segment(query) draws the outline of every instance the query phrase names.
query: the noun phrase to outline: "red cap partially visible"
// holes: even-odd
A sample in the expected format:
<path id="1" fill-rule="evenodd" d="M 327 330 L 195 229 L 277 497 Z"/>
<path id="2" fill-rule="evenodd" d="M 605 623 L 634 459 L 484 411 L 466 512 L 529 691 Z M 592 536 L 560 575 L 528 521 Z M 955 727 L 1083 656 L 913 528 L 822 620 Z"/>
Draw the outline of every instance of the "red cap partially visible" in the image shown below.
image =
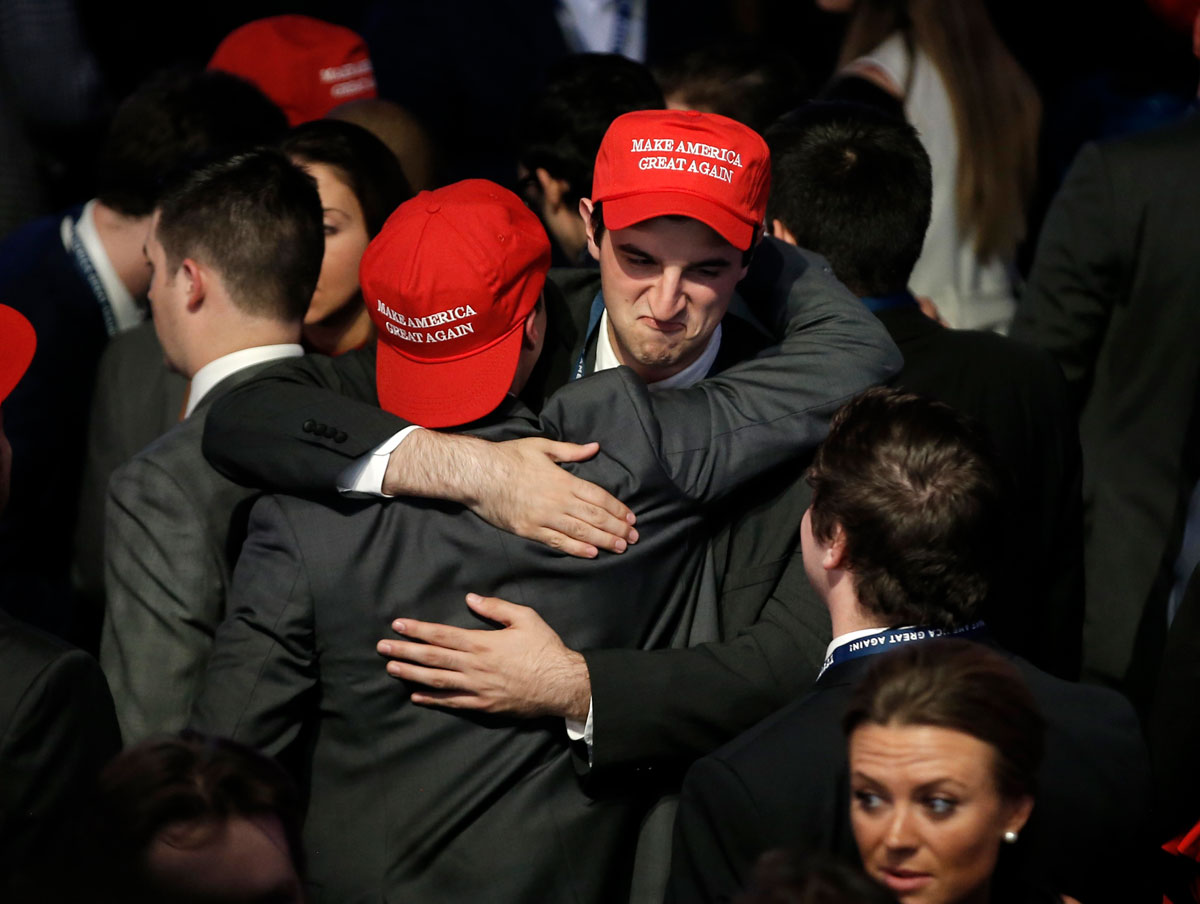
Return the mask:
<path id="1" fill-rule="evenodd" d="M 377 388 L 381 406 L 415 424 L 441 428 L 468 423 L 493 412 L 512 385 L 524 334 L 523 325 L 541 294 L 550 262 L 550 243 L 539 220 L 515 194 L 488 180 L 472 179 L 422 193 L 398 207 L 365 251 L 359 268 L 362 294 L 378 331 Z"/>
<path id="2" fill-rule="evenodd" d="M 36 334 L 32 325 L 21 313 L 8 306 L 0 305 L 0 404 L 5 400 L 25 373 L 34 355 L 36 344 Z"/>
<path id="3" fill-rule="evenodd" d="M 335 107 L 352 100 L 378 96 L 372 66 L 365 41 L 352 30 L 304 15 L 281 15 L 252 21 L 234 30 L 219 44 L 207 67 L 227 72 L 250 81 L 283 110 L 291 126 L 320 118 Z"/>
<path id="4" fill-rule="evenodd" d="M 707 224 L 735 247 L 743 251 L 751 248 L 757 229 L 764 223 L 770 183 L 770 156 L 765 140 L 750 128 L 724 116 L 694 111 L 643 110 L 626 113 L 615 119 L 604 136 L 595 164 L 591 201 L 603 203 L 603 216 L 606 229 L 621 229 L 660 215 L 685 215 Z"/>

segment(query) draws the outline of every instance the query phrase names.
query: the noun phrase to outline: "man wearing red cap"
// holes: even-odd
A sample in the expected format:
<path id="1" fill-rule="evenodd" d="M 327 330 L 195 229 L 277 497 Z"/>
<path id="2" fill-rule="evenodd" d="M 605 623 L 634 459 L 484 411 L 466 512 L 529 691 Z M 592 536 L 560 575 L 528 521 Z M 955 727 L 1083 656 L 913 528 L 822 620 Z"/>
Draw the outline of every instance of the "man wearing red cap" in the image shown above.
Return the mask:
<path id="1" fill-rule="evenodd" d="M 46 877 L 42 871 L 61 867 L 57 860 L 63 849 L 67 821 L 106 761 L 120 749 L 120 739 L 111 696 L 97 663 L 87 654 L 30 627 L 0 609 L 0 657 L 4 670 L 0 693 L 0 896 L 29 895 L 30 901 L 40 897 Z M 12 451 L 3 428 L 3 404 L 33 361 L 37 342 L 34 328 L 21 312 L 0 304 L 0 512 L 4 509 L 9 493 Z"/>
<path id="2" fill-rule="evenodd" d="M 551 271 L 547 285 L 548 333 L 545 349 L 521 397 L 535 406 L 553 389 L 577 377 L 625 363 L 656 388 L 686 385 L 756 353 L 771 342 L 760 322 L 791 300 L 800 310 L 813 373 L 803 388 L 813 411 L 889 376 L 891 345 L 871 317 L 865 321 L 820 259 L 772 240 L 763 240 L 748 259 L 765 212 L 770 167 L 765 143 L 756 133 L 724 117 L 687 112 L 645 111 L 619 116 L 606 136 L 597 163 L 593 194 L 583 205 L 600 271 Z M 703 753 L 776 708 L 810 683 L 829 638 L 823 612 L 804 613 L 766 599 L 795 551 L 803 503 L 794 493 L 773 509 L 778 482 L 766 480 L 740 502 L 768 515 L 743 518 L 727 513 L 689 632 L 655 639 L 655 647 L 718 639 L 731 643 L 649 654 L 631 649 L 572 653 L 530 612 L 518 630 L 449 639 L 435 626 L 406 620 L 410 632 L 426 644 L 395 644 L 394 654 L 419 661 L 391 666 L 406 678 L 435 682 L 445 693 L 417 695 L 422 702 L 570 717 L 598 767 Z M 270 378 L 241 386 L 215 406 L 206 430 L 206 455 L 238 481 L 296 492 L 340 484 L 369 490 L 371 481 L 353 482 L 355 472 L 373 472 L 373 489 L 456 499 L 503 526 L 568 475 L 560 468 L 535 469 L 549 459 L 541 450 L 522 458 L 515 444 L 445 448 L 452 440 L 421 430 L 396 447 L 398 419 L 374 406 L 352 403 L 339 392 L 375 401 L 374 362 L 370 353 L 276 369 Z M 597 555 L 597 547 L 619 552 L 638 535 L 621 522 L 614 543 L 578 523 L 558 526 L 550 542 L 570 552 Z M 297 410 L 349 433 L 349 441 L 338 445 L 300 432 Z M 456 668 L 431 671 L 431 658 L 449 655 L 440 645 L 468 642 L 477 653 L 449 650 Z M 507 619 L 511 610 L 496 600 L 476 604 L 489 617 Z M 599 744 L 591 750 L 589 698 L 597 698 Z M 872 355 L 848 355 L 842 344 L 846 329 Z M 577 510 L 596 510 L 612 500 L 585 495 Z M 353 458 L 374 447 L 378 453 L 347 469 Z M 420 458 L 435 443 L 438 447 L 430 465 Z M 611 524 L 616 520 L 603 511 L 592 523 Z M 553 682 L 542 670 L 552 657 Z"/>
<path id="3" fill-rule="evenodd" d="M 328 505 L 297 498 L 269 497 L 256 506 L 234 580 L 230 617 L 220 629 L 195 713 L 195 726 L 287 755 L 299 737 L 316 738 L 307 773 L 312 789 L 306 832 L 312 877 L 332 900 L 617 900 L 628 894 L 631 850 L 642 808 L 637 794 L 588 795 L 579 786 L 562 723 L 460 714 L 408 704 L 374 656 L 374 642 L 399 610 L 464 627 L 480 624 L 461 603 L 465 594 L 490 593 L 538 606 L 540 617 L 571 645 L 589 648 L 651 646 L 685 629 L 703 564 L 704 546 L 689 539 L 702 530 L 704 508 L 772 465 L 793 460 L 817 440 L 836 401 L 811 411 L 813 382 L 832 388 L 810 358 L 805 315 L 823 306 L 798 297 L 767 326 L 785 335 L 778 354 L 740 365 L 688 391 L 652 394 L 630 368 L 615 368 L 559 391 L 536 418 L 516 397 L 538 363 L 548 326 L 542 298 L 550 244 L 535 216 L 510 192 L 478 179 L 421 195 L 399 208 L 365 254 L 361 273 L 365 296 L 380 335 L 375 377 L 382 407 L 410 422 L 458 428 L 490 440 L 545 434 L 556 439 L 597 439 L 603 452 L 576 467 L 579 474 L 623 495 L 638 511 L 643 538 L 622 555 L 591 560 L 563 557 L 492 527 L 462 507 L 419 501 L 340 500 Z M 859 334 L 860 321 L 849 315 L 831 330 L 849 358 L 866 366 L 879 351 Z M 511 607 L 518 622 L 530 610 Z M 843 301 L 824 305 L 830 315 Z"/>
<path id="4" fill-rule="evenodd" d="M 377 97 L 372 65 L 364 39 L 350 29 L 304 15 L 280 15 L 253 21 L 239 27 L 224 38 L 209 61 L 208 68 L 227 72 L 245 79 L 255 85 L 285 113 L 291 126 L 321 118 L 335 107 L 354 100 Z"/>

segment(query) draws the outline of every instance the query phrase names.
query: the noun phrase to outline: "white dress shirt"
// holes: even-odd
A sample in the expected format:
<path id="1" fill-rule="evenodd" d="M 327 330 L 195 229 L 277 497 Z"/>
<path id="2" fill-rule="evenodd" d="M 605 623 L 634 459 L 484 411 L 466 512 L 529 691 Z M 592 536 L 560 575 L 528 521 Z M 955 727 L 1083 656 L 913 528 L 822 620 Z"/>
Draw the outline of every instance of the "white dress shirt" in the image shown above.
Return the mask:
<path id="1" fill-rule="evenodd" d="M 259 346 L 236 351 L 213 360 L 199 369 L 191 380 L 184 418 L 188 417 L 208 392 L 224 379 L 239 371 L 256 364 L 285 358 L 301 356 L 304 352 L 301 346 L 293 343 Z"/>

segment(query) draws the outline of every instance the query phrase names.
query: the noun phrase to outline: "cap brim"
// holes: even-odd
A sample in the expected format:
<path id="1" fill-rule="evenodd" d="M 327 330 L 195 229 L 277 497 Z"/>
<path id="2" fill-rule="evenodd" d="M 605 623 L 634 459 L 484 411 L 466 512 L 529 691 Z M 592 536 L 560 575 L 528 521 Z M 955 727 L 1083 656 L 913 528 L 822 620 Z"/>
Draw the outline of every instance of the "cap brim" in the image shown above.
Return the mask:
<path id="1" fill-rule="evenodd" d="M 706 224 L 737 249 L 745 251 L 751 247 L 758 224 L 751 224 L 734 215 L 726 208 L 700 195 L 678 191 L 648 191 L 617 198 L 603 200 L 603 215 L 605 227 L 609 229 L 622 229 L 658 216 L 676 215 L 687 216 Z"/>
<path id="2" fill-rule="evenodd" d="M 19 312 L 8 306 L 0 305 L 0 354 L 0 404 L 5 400 L 23 376 L 32 360 L 36 347 L 36 333 L 29 321 Z"/>
<path id="3" fill-rule="evenodd" d="M 381 339 L 377 341 L 377 390 L 381 407 L 414 424 L 430 428 L 450 427 L 472 422 L 489 414 L 497 408 L 512 385 L 524 335 L 524 329 L 516 328 L 497 343 L 475 354 L 447 361 L 419 362 L 400 353 Z"/>

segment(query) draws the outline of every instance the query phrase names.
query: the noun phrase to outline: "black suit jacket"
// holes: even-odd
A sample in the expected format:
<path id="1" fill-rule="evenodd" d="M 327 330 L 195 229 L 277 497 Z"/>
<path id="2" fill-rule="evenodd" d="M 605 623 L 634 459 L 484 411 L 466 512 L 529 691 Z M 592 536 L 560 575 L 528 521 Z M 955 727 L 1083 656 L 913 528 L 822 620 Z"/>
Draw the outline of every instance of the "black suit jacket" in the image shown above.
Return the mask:
<path id="1" fill-rule="evenodd" d="M 731 510 L 711 519 L 722 525 L 713 543 L 713 562 L 723 581 L 716 609 L 717 634 L 725 643 L 673 650 L 591 649 L 585 652 L 592 684 L 596 734 L 595 767 L 689 759 L 711 749 L 784 704 L 810 684 L 828 641 L 828 615 L 807 588 L 802 569 L 787 572 L 783 582 L 795 590 L 769 598 L 793 555 L 808 488 L 794 485 L 804 463 L 795 463 L 772 472 L 738 495 Z M 238 388 L 214 406 L 205 431 L 205 455 L 234 479 L 291 492 L 328 491 L 345 466 L 395 433 L 404 423 L 376 406 L 373 349 L 330 360 L 315 356 L 277 368 L 263 378 Z M 898 362 L 878 322 L 834 279 L 822 258 L 768 239 L 759 248 L 724 325 L 723 357 L 748 356 L 761 347 L 765 334 L 778 335 L 785 301 L 805 312 L 803 324 L 814 379 L 803 388 L 812 406 L 847 397 L 893 373 Z M 598 271 L 552 271 L 548 287 L 549 324 L 547 346 L 523 397 L 535 408 L 542 396 L 568 380 L 584 348 L 588 312 L 599 287 Z M 346 436 L 341 443 L 299 429 L 308 416 L 336 426 Z M 787 499 L 769 503 L 785 487 Z"/>
<path id="2" fill-rule="evenodd" d="M 685 779 L 677 818 L 668 902 L 728 901 L 740 891 L 760 853 L 779 846 L 831 852 L 856 863 L 858 856 L 849 821 L 850 796 L 841 721 L 855 686 L 871 664 L 871 656 L 833 666 L 821 676 L 811 693 L 767 719 L 715 753 L 696 761 Z M 1096 903 L 1151 902 L 1148 825 L 1151 789 L 1147 756 L 1131 705 L 1113 691 L 1060 680 L 1015 657 L 1014 661 L 1047 721 L 1046 752 L 1039 774 L 1035 810 L 1005 868 L 1042 880 L 1051 890 Z"/>
<path id="3" fill-rule="evenodd" d="M 77 640 L 73 596 L 69 581 L 70 552 L 85 446 L 88 407 L 97 363 L 108 338 L 100 305 L 71 254 L 64 249 L 60 229 L 62 214 L 35 220 L 0 243 L 0 298 L 26 316 L 37 331 L 38 346 L 27 373 L 4 402 L 5 430 L 13 449 L 12 492 L 7 508 L 0 516 L 0 605 L 23 620 L 70 640 Z"/>
<path id="4" fill-rule="evenodd" d="M 88 654 L 29 627 L 0 611 L 0 661 L 4 673 L 0 685 L 0 890 L 22 870 L 35 878 L 38 869 L 52 863 L 61 867 L 68 820 L 76 814 L 101 768 L 121 747 L 112 699 L 98 664 Z"/>
<path id="5" fill-rule="evenodd" d="M 946 329 L 913 307 L 887 310 L 877 314 L 906 360 L 892 384 L 942 401 L 975 419 L 987 432 L 1014 491 L 1012 510 L 1015 521 L 1006 534 L 1012 546 L 1004 552 L 1006 571 L 985 613 L 989 626 L 1002 645 L 1049 672 L 1073 680 L 1080 676 L 1083 617 L 1081 467 L 1078 434 L 1065 380 L 1052 357 L 1040 349 L 988 332 Z"/>
<path id="6" fill-rule="evenodd" d="M 534 605 L 566 642 L 577 648 L 660 645 L 673 635 L 693 602 L 705 551 L 702 504 L 728 494 L 769 464 L 793 458 L 819 438 L 838 401 L 811 408 L 811 393 L 828 392 L 834 377 L 819 370 L 807 350 L 806 317 L 793 316 L 779 354 L 744 364 L 693 388 L 651 394 L 626 367 L 573 383 L 550 398 L 537 424 L 517 407 L 472 432 L 493 440 L 542 432 L 559 439 L 597 439 L 603 451 L 572 469 L 626 499 L 639 514 L 643 540 L 623 554 L 590 561 L 564 556 L 491 527 L 458 506 L 420 501 L 318 503 L 280 497 L 258 504 L 237 570 L 229 620 L 222 624 L 196 711 L 196 726 L 280 753 L 309 728 L 313 739 L 306 832 L 318 901 L 380 900 L 613 901 L 628 893 L 628 863 L 640 812 L 633 794 L 590 798 L 579 789 L 562 724 L 486 718 L 410 705 L 382 668 L 373 646 L 397 614 L 456 624 L 478 624 L 461 601 L 468 590 Z M 873 358 L 875 347 L 859 341 L 852 319 L 841 326 L 841 342 L 852 357 Z"/>
<path id="7" fill-rule="evenodd" d="M 1200 227 L 1200 183 L 1193 177 L 1200 148 L 1200 116 L 1169 127 L 1081 150 L 1047 215 L 1027 286 L 1011 334 L 1047 350 L 1057 359 L 1080 406 L 1080 438 L 1082 443 L 1086 604 L 1084 647 L 1085 674 L 1110 682 L 1121 681 L 1129 668 L 1137 629 L 1148 600 L 1155 597 L 1147 620 L 1161 644 L 1165 597 L 1155 593 L 1156 578 L 1177 553 L 1184 498 L 1198 477 L 1197 462 L 1184 456 L 1188 426 L 1195 416 L 1200 367 L 1195 338 L 1200 332 L 1200 268 L 1196 264 L 1195 236 Z"/>

